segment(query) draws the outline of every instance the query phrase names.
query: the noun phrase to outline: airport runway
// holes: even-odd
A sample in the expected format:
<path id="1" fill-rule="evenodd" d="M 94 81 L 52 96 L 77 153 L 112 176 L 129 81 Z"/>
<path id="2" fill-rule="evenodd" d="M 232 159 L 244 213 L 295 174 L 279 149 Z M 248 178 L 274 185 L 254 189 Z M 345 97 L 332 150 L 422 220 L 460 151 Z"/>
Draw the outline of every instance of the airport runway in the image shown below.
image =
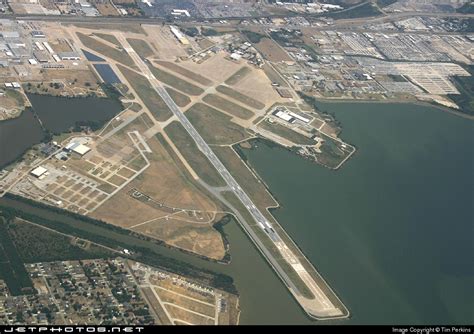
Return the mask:
<path id="1" fill-rule="evenodd" d="M 292 267 L 316 298 L 308 299 L 302 296 L 296 287 L 286 273 L 281 267 L 268 249 L 264 246 L 263 242 L 259 240 L 258 245 L 259 249 L 265 248 L 263 251 L 265 256 L 269 259 L 273 267 L 292 290 L 297 293 L 296 299 L 300 302 L 301 306 L 312 316 L 322 318 L 326 317 L 335 318 L 348 316 L 344 312 L 334 305 L 310 274 L 304 267 L 296 255 L 292 252 L 274 229 L 270 223 L 256 206 L 207 144 L 161 84 L 153 74 L 146 63 L 133 49 L 123 35 L 118 35 L 119 41 L 139 68 L 141 73 L 147 77 L 151 84 L 196 143 L 197 147 L 209 160 L 228 185 L 230 189 L 246 208 L 259 227 L 265 232 L 278 250 L 283 259 Z M 246 230 L 251 232 L 252 230 L 248 223 L 239 215 Z M 252 238 L 260 238 L 254 233 L 252 233 Z M 308 307 L 311 303 L 312 307 Z"/>

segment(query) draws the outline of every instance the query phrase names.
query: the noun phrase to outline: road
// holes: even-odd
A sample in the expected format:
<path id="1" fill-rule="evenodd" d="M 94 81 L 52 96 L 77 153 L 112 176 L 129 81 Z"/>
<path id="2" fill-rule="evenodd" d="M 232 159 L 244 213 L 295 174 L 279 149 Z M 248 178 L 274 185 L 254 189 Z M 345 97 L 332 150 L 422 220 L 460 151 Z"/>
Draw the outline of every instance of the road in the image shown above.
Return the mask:
<path id="1" fill-rule="evenodd" d="M 92 17 L 70 16 L 62 15 L 58 16 L 54 15 L 41 15 L 21 14 L 19 15 L 11 14 L 1 15 L 0 18 L 17 20 L 34 21 L 48 21 L 68 23 L 72 23 L 110 24 L 123 24 L 128 23 L 158 25 L 162 25 L 170 22 L 163 18 L 137 17 Z M 474 14 L 460 13 L 437 13 L 415 12 L 402 12 L 398 13 L 391 13 L 374 17 L 368 17 L 349 19 L 344 19 L 336 20 L 334 24 L 324 28 L 331 29 L 340 25 L 345 25 L 349 26 L 355 24 L 377 23 L 391 21 L 413 17 L 468 18 L 473 18 Z M 193 20 L 178 22 L 172 22 L 173 24 L 194 26 L 199 25 L 233 26 L 233 23 L 223 24 L 218 22 L 222 20 L 248 20 L 248 17 L 225 17 L 227 18 L 206 19 L 207 23 L 203 20 Z M 261 17 L 275 17 L 296 16 L 289 14 L 287 15 L 270 15 Z M 244 26 L 252 26 L 250 25 L 241 25 Z M 257 19 L 260 17 L 253 17 Z"/>
<path id="2" fill-rule="evenodd" d="M 252 240 L 258 239 L 258 249 L 265 248 L 263 252 L 274 268 L 291 289 L 299 303 L 309 315 L 319 319 L 330 318 L 342 318 L 348 316 L 348 312 L 337 307 L 331 302 L 330 298 L 326 295 L 312 276 L 304 267 L 297 256 L 292 252 L 279 235 L 273 228 L 271 223 L 266 218 L 236 181 L 230 173 L 173 100 L 165 89 L 153 74 L 146 63 L 134 50 L 122 34 L 118 34 L 117 37 L 119 41 L 138 67 L 140 71 L 149 81 L 151 85 L 161 97 L 195 142 L 200 151 L 206 156 L 221 176 L 225 181 L 229 188 L 245 207 L 248 211 L 253 219 L 264 232 L 268 235 L 269 239 L 279 251 L 282 258 L 291 266 L 302 281 L 316 298 L 310 299 L 303 297 L 294 284 L 291 284 L 291 280 L 272 254 L 266 247 L 256 234 L 252 233 Z M 239 221 L 247 232 L 252 231 L 250 226 L 241 215 Z"/>

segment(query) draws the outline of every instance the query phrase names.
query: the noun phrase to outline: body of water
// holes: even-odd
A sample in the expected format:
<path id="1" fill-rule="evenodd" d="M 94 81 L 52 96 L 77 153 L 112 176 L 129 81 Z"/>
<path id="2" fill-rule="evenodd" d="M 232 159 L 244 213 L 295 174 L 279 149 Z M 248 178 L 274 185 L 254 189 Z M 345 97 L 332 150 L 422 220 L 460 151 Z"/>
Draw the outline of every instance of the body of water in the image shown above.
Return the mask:
<path id="1" fill-rule="evenodd" d="M 95 62 L 105 62 L 105 60 L 97 55 L 85 50 L 81 50 L 85 56 L 88 61 Z"/>
<path id="2" fill-rule="evenodd" d="M 332 322 L 340 324 L 359 323 L 469 323 L 473 318 L 472 288 L 474 283 L 472 262 L 473 244 L 473 156 L 472 151 L 474 123 L 432 108 L 413 105 L 371 104 L 321 104 L 320 108 L 334 113 L 344 126 L 343 138 L 358 147 L 357 153 L 338 171 L 332 171 L 308 161 L 284 149 L 259 143 L 257 148 L 243 151 L 249 162 L 263 178 L 283 206 L 273 213 L 351 311 L 352 319 Z M 314 322 L 307 317 L 237 224 L 231 223 L 223 228 L 229 238 L 232 261 L 229 265 L 216 264 L 163 246 L 140 244 L 154 252 L 200 267 L 232 276 L 240 293 L 241 324 L 325 324 L 329 322 Z M 88 226 L 64 216 L 60 221 L 114 239 L 115 234 L 102 228 Z M 41 210 L 3 198 L 0 203 L 32 212 Z M 40 213 L 56 218 L 56 213 Z M 118 236 L 121 242 L 129 242 L 124 237 Z"/>
<path id="3" fill-rule="evenodd" d="M 78 122 L 98 122 L 102 123 L 111 119 L 122 110 L 121 102 L 115 99 L 94 97 L 74 98 L 58 97 L 35 94 L 29 94 L 28 97 L 32 105 L 35 112 L 38 116 L 45 128 L 54 133 L 59 133 L 67 131 Z"/>
<path id="4" fill-rule="evenodd" d="M 334 172 L 297 157 L 286 150 L 260 143 L 257 149 L 245 151 L 250 163 L 262 177 L 282 204 L 282 208 L 275 211 L 275 216 L 342 299 L 353 314 L 350 323 L 470 323 L 474 318 L 474 303 L 471 297 L 474 285 L 474 267 L 472 263 L 474 222 L 474 158 L 472 146 L 474 142 L 474 122 L 425 106 L 398 104 L 320 103 L 319 108 L 335 114 L 343 127 L 343 138 L 357 147 L 359 151 L 338 171 Z"/>
<path id="5" fill-rule="evenodd" d="M 33 146 L 41 142 L 45 135 L 45 129 L 57 134 L 67 131 L 77 123 L 91 122 L 100 124 L 109 120 L 122 110 L 121 103 L 117 100 L 106 98 L 89 97 L 79 98 L 73 98 L 57 97 L 33 94 L 29 94 L 28 97 L 32 105 L 32 109 L 25 110 L 19 117 L 9 120 L 0 122 L 0 168 L 4 167 L 19 157 L 27 150 Z M 35 115 L 41 120 L 41 125 L 38 120 Z"/>
<path id="6" fill-rule="evenodd" d="M 105 83 L 110 84 L 122 83 L 118 77 L 109 64 L 95 64 L 93 65 Z"/>
<path id="7" fill-rule="evenodd" d="M 18 117 L 10 120 L 0 121 L 0 169 L 21 156 L 26 151 L 32 146 L 41 142 L 44 137 L 44 133 L 42 128 L 31 109 L 27 109 Z"/>

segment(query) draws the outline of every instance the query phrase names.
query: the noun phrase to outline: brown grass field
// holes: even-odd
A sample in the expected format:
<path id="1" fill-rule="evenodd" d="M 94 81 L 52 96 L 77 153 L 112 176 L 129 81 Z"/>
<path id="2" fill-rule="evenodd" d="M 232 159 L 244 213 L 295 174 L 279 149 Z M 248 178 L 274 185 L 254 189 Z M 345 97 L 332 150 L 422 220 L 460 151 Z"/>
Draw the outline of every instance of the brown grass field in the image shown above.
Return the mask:
<path id="1" fill-rule="evenodd" d="M 224 53 L 219 53 L 214 55 L 204 62 L 200 64 L 198 64 L 192 61 L 188 61 L 180 63 L 180 66 L 199 74 L 216 82 L 223 82 L 242 67 L 242 65 L 226 59 Z"/>
<path id="2" fill-rule="evenodd" d="M 174 144 L 192 168 L 203 180 L 205 182 L 212 186 L 222 186 L 226 184 L 209 161 L 197 147 L 195 143 L 179 122 L 175 121 L 166 126 L 165 131 Z"/>
<path id="3" fill-rule="evenodd" d="M 224 111 L 236 117 L 247 120 L 254 116 L 254 113 L 250 110 L 235 103 L 218 95 L 214 94 L 209 94 L 203 97 L 203 101 L 212 106 L 219 109 Z"/>
<path id="4" fill-rule="evenodd" d="M 127 66 L 131 66 L 131 67 L 135 66 L 133 61 L 125 50 L 119 50 L 115 48 L 105 44 L 96 39 L 82 33 L 78 32 L 76 34 L 84 45 L 88 48 L 96 52 L 112 59 Z"/>
<path id="5" fill-rule="evenodd" d="M 272 62 L 291 61 L 292 60 L 282 47 L 281 47 L 270 38 L 262 38 L 260 42 L 254 45 L 257 49 L 264 57 L 266 59 Z"/>
<path id="6" fill-rule="evenodd" d="M 96 32 L 92 34 L 108 42 L 113 44 L 118 47 L 122 47 L 120 43 L 115 36 L 110 34 Z"/>
<path id="7" fill-rule="evenodd" d="M 225 251 L 220 234 L 209 224 L 182 221 L 183 217 L 168 225 L 163 217 L 171 214 L 158 209 L 131 197 L 128 193 L 130 189 L 135 188 L 148 195 L 155 201 L 171 207 L 210 211 L 214 211 L 217 207 L 207 196 L 194 186 L 189 176 L 180 169 L 157 138 L 153 137 L 147 141 L 153 152 L 148 155 L 151 165 L 139 176 L 91 214 L 95 217 L 116 225 L 127 228 L 152 220 L 152 222 L 138 226 L 134 230 L 141 232 L 170 244 L 196 252 L 202 255 L 214 258 L 222 257 Z M 174 219 L 171 215 L 169 219 Z"/>
<path id="8" fill-rule="evenodd" d="M 230 85 L 234 85 L 244 78 L 247 75 L 251 73 L 251 69 L 248 67 L 246 66 L 241 68 L 231 76 L 225 81 L 225 84 Z"/>
<path id="9" fill-rule="evenodd" d="M 249 196 L 254 202 L 256 206 L 264 212 L 267 207 L 274 207 L 278 204 L 267 190 L 265 186 L 260 179 L 256 178 L 254 174 L 249 169 L 245 164 L 237 153 L 230 147 L 215 147 L 213 150 L 221 161 L 226 167 Z"/>
<path id="10" fill-rule="evenodd" d="M 191 100 L 188 96 L 177 91 L 171 88 L 167 87 L 166 90 L 170 96 L 179 107 L 184 107 L 188 105 L 191 101 Z"/>
<path id="11" fill-rule="evenodd" d="M 187 69 L 176 64 L 176 63 L 165 61 L 156 61 L 155 63 L 166 68 L 167 69 L 177 73 L 183 76 L 204 86 L 208 86 L 212 85 L 212 81 L 201 75 Z"/>
<path id="12" fill-rule="evenodd" d="M 164 71 L 154 66 L 150 66 L 151 71 L 155 75 L 157 79 L 163 83 L 172 87 L 184 93 L 189 95 L 196 96 L 201 95 L 204 91 L 203 89 L 182 79 L 181 79 L 174 75 L 166 71 Z"/>
<path id="13" fill-rule="evenodd" d="M 221 85 L 221 86 L 216 87 L 216 90 L 221 93 L 238 101 L 252 108 L 259 109 L 263 109 L 266 105 L 262 103 L 261 102 L 243 94 L 229 87 Z"/>
<path id="14" fill-rule="evenodd" d="M 139 74 L 123 66 L 118 65 L 119 70 L 120 70 L 135 91 L 140 97 L 146 106 L 158 121 L 164 121 L 171 117 L 173 113 L 169 109 L 165 103 L 155 90 L 151 87 L 149 82 L 146 78 Z"/>
<path id="15" fill-rule="evenodd" d="M 213 108 L 202 103 L 196 103 L 191 108 L 186 111 L 186 115 L 207 143 L 212 144 L 231 144 L 245 139 L 249 137 L 244 128 L 232 122 L 231 117 Z"/>
<path id="16" fill-rule="evenodd" d="M 155 53 L 154 51 L 151 47 L 146 41 L 142 39 L 132 38 L 127 38 L 128 43 L 129 43 L 134 50 L 141 56 L 139 57 L 146 58 L 151 56 Z"/>

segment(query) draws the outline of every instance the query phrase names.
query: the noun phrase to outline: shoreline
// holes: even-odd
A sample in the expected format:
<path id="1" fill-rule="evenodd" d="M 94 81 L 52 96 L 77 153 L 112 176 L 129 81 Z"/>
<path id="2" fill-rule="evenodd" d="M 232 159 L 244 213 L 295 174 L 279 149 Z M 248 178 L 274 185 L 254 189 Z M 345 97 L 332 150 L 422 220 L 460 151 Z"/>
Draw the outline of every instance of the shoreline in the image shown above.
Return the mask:
<path id="1" fill-rule="evenodd" d="M 311 96 L 316 102 L 327 103 L 360 103 L 383 104 L 411 104 L 426 107 L 431 107 L 465 119 L 474 120 L 474 115 L 470 115 L 438 104 L 430 102 L 422 101 L 412 101 L 386 100 L 371 100 L 343 98 L 326 98 Z"/>
<path id="2" fill-rule="evenodd" d="M 283 232 L 287 238 L 299 252 L 316 275 L 315 276 L 310 274 L 317 284 L 322 286 L 328 291 L 330 295 L 329 299 L 341 310 L 342 315 L 336 316 L 319 317 L 309 312 L 300 301 L 298 297 L 293 293 L 294 291 L 289 287 L 270 261 L 266 261 L 289 291 L 299 306 L 309 318 L 314 321 L 341 320 L 350 318 L 351 314 L 349 310 L 333 288 L 329 284 L 306 256 L 301 248 L 286 231 L 280 224 L 271 211 L 275 211 L 282 207 L 282 206 L 276 195 L 272 193 L 269 187 L 260 175 L 248 161 L 241 150 L 246 149 L 239 146 L 240 143 L 231 146 L 232 148 L 241 159 L 245 165 L 258 179 L 264 186 L 266 191 L 277 204 L 274 206 L 269 206 L 264 208 L 272 218 L 273 222 L 277 224 Z M 292 152 L 291 150 L 275 143 L 264 138 L 252 138 L 247 141 L 252 147 L 247 150 L 251 150 L 255 149 L 255 144 L 260 142 L 271 147 L 277 147 Z M 257 245 L 253 243 L 255 248 L 259 249 Z M 320 165 L 324 168 L 332 169 L 322 165 Z M 263 253 L 259 252 L 264 258 L 265 257 Z M 250 238 L 250 235 L 245 234 Z M 245 229 L 241 229 L 245 232 Z"/>

